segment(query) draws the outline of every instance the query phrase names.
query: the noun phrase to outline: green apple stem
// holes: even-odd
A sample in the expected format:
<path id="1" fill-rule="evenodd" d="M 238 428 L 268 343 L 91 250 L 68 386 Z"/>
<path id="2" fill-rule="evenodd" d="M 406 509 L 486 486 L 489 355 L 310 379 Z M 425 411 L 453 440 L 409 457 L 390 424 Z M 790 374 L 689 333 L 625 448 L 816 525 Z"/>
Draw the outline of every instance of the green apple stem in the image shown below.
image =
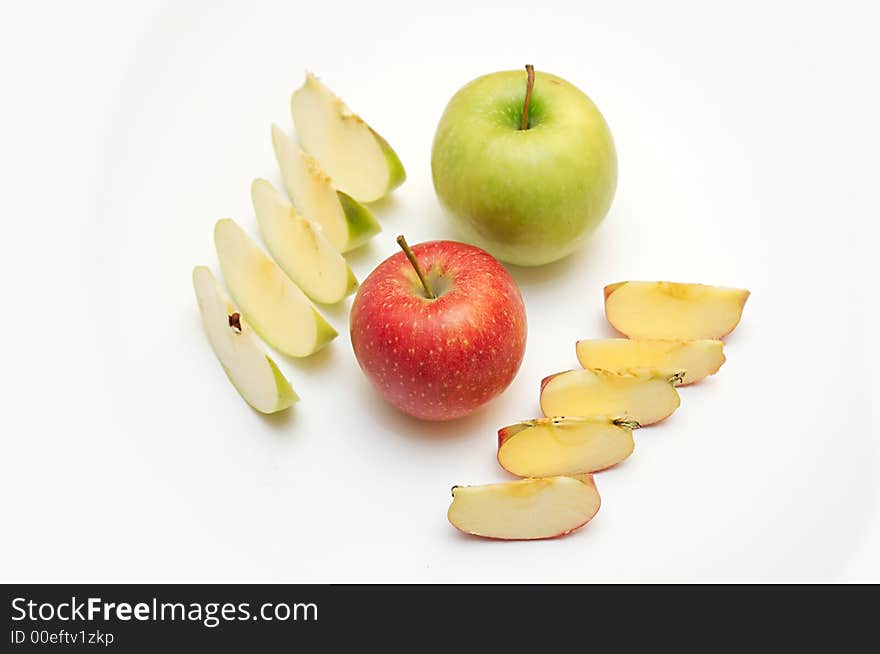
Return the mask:
<path id="1" fill-rule="evenodd" d="M 535 74 L 533 65 L 529 64 L 525 66 L 527 73 L 527 84 L 520 130 L 529 130 L 529 110 L 531 95 L 534 84 Z"/>
<path id="2" fill-rule="evenodd" d="M 399 235 L 396 240 L 398 244 L 404 252 L 409 261 L 415 270 L 422 285 L 426 293 L 426 297 L 429 299 L 436 299 L 436 297 L 432 290 L 411 249 L 408 245 L 403 235 Z"/>
<path id="3" fill-rule="evenodd" d="M 237 333 L 241 333 L 242 330 L 240 320 L 240 313 L 236 312 L 228 316 L 229 327 L 233 329 Z"/>

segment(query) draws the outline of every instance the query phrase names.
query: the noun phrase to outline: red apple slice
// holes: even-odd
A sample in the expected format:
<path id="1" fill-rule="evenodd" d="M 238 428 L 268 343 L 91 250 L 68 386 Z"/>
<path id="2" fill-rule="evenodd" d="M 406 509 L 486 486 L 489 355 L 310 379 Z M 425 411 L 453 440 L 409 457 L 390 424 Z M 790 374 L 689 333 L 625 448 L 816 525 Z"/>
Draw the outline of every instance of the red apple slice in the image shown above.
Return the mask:
<path id="1" fill-rule="evenodd" d="M 686 371 L 682 385 L 694 383 L 717 372 L 725 361 L 723 341 L 711 339 L 688 340 L 655 339 L 635 340 L 620 339 L 593 339 L 577 341 L 576 348 L 578 360 L 584 368 L 594 368 L 615 371 L 646 367 Z"/>
<path id="2" fill-rule="evenodd" d="M 497 458 L 502 467 L 519 477 L 544 477 L 598 472 L 625 460 L 634 450 L 632 430 L 639 427 L 636 421 L 624 419 L 573 417 L 553 417 L 526 421 L 503 428 L 498 433 L 499 442 Z"/>
<path id="3" fill-rule="evenodd" d="M 599 510 L 601 500 L 591 474 L 574 477 L 561 476 L 473 486 L 457 486 L 452 489 L 453 501 L 448 511 L 448 518 L 451 524 L 463 532 L 483 537 L 506 540 L 529 540 L 550 538 L 567 534 L 589 522 Z"/>
<path id="4" fill-rule="evenodd" d="M 749 296 L 749 291 L 742 289 L 668 282 L 648 282 L 630 281 L 605 286 L 605 309 L 607 318 L 614 328 L 630 338 L 647 339 L 719 339 L 730 333 L 739 323 L 744 305 Z"/>
<path id="5" fill-rule="evenodd" d="M 613 416 L 628 417 L 645 426 L 658 422 L 672 414 L 680 404 L 680 399 L 674 385 L 680 382 L 684 373 L 645 368 L 619 372 L 613 372 L 597 369 L 572 370 L 547 377 L 541 383 L 541 407 L 545 416 Z"/>

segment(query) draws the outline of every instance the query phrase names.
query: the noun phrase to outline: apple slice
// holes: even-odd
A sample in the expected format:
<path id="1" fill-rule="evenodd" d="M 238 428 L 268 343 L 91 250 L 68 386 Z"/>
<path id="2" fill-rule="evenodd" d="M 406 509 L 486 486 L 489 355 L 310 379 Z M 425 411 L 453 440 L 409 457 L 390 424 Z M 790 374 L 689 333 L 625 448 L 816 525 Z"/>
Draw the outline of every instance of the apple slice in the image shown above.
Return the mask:
<path id="1" fill-rule="evenodd" d="M 317 351 L 337 336 L 337 332 L 316 309 L 300 289 L 257 245 L 233 219 L 221 219 L 215 226 L 215 245 L 223 274 L 232 296 L 257 333 L 268 343 L 286 355 L 297 357 L 307 356 Z"/>
<path id="2" fill-rule="evenodd" d="M 600 508 L 600 497 L 591 474 L 573 477 L 567 476 L 519 480 L 502 483 L 472 486 L 457 486 L 452 489 L 453 501 L 448 510 L 448 519 L 453 526 L 466 533 L 489 538 L 508 540 L 529 540 L 550 538 L 564 535 L 584 525 L 592 519 Z"/>
<path id="3" fill-rule="evenodd" d="M 303 216 L 321 225 L 327 238 L 339 252 L 346 252 L 361 246 L 381 231 L 381 227 L 369 210 L 345 193 L 336 190 L 328 176 L 324 173 L 316 160 L 305 152 L 277 126 L 272 125 L 272 141 L 286 191 L 294 205 Z"/>
<path id="4" fill-rule="evenodd" d="M 314 75 L 307 73 L 304 85 L 292 94 L 291 111 L 299 140 L 305 150 L 314 156 L 331 177 L 336 187 L 362 202 L 371 202 L 377 200 L 401 184 L 407 178 L 404 169 L 396 154 L 386 141 L 355 114 Z"/>
<path id="5" fill-rule="evenodd" d="M 277 263 L 300 288 L 314 301 L 330 304 L 337 303 L 357 288 L 357 280 L 344 258 L 324 236 L 319 225 L 299 215 L 296 211 L 269 182 L 263 179 L 256 179 L 252 185 L 252 199 L 261 233 L 267 246 Z"/>
<path id="6" fill-rule="evenodd" d="M 644 426 L 659 422 L 673 413 L 681 403 L 674 385 L 680 382 L 683 374 L 646 368 L 620 372 L 591 369 L 572 370 L 552 375 L 542 380 L 540 400 L 542 412 L 548 417 L 561 416 L 616 416 L 629 418 Z"/>
<path id="7" fill-rule="evenodd" d="M 605 309 L 607 318 L 614 328 L 630 338 L 643 339 L 719 339 L 730 333 L 739 323 L 744 305 L 750 294 L 748 290 L 703 285 L 666 282 L 624 282 L 605 286 Z"/>
<path id="8" fill-rule="evenodd" d="M 591 339 L 578 341 L 576 347 L 578 360 L 584 368 L 595 368 L 614 371 L 645 367 L 672 370 L 680 370 L 686 372 L 681 385 L 691 384 L 717 372 L 725 361 L 722 341 L 705 339 L 692 341 L 656 339 L 642 340 L 616 339 Z"/>
<path id="9" fill-rule="evenodd" d="M 198 266 L 193 269 L 192 279 L 203 325 L 211 345 L 230 381 L 245 401 L 256 410 L 268 414 L 286 409 L 299 399 L 287 380 L 272 359 L 263 352 L 249 324 L 241 317 L 208 268 L 204 266 Z"/>
<path id="10" fill-rule="evenodd" d="M 543 477 L 598 472 L 625 460 L 634 450 L 632 430 L 640 426 L 637 422 L 623 418 L 575 417 L 554 417 L 526 421 L 503 428 L 498 432 L 498 462 L 503 468 L 520 477 Z"/>

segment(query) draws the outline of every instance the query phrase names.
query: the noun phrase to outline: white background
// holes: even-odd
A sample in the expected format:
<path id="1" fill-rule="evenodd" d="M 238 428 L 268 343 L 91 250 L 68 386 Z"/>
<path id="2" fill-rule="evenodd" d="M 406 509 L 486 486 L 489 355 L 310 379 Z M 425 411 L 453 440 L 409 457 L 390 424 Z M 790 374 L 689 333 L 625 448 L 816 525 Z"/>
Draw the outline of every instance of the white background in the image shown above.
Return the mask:
<path id="1" fill-rule="evenodd" d="M 507 2 L 220 3 L 6 3 L 0 19 L 3 326 L 0 580 L 163 581 L 764 581 L 880 580 L 877 493 L 876 339 L 868 337 L 868 304 L 876 300 L 878 50 L 875 3 L 732 2 Z M 506 394 L 471 418 L 448 424 L 419 424 L 386 406 L 358 370 L 347 335 L 348 301 L 325 312 L 341 333 L 330 348 L 305 362 L 276 357 L 303 400 L 286 416 L 265 419 L 249 409 L 227 382 L 201 331 L 189 277 L 193 264 L 217 265 L 210 235 L 215 219 L 230 215 L 255 232 L 248 185 L 256 175 L 278 180 L 268 134 L 271 121 L 291 129 L 287 100 L 307 69 L 314 71 L 393 144 L 408 170 L 408 182 L 375 209 L 385 231 L 350 260 L 360 279 L 395 248 L 392 237 L 403 231 L 411 243 L 452 236 L 432 192 L 429 161 L 433 130 L 450 95 L 474 76 L 527 63 L 567 78 L 590 94 L 609 120 L 620 155 L 620 183 L 611 213 L 587 246 L 564 262 L 534 270 L 513 270 L 526 301 L 530 332 L 524 366 Z M 506 480 L 494 459 L 495 429 L 538 413 L 538 382 L 546 374 L 576 365 L 574 340 L 611 334 L 602 312 L 602 285 L 624 279 L 665 279 L 742 286 L 752 291 L 741 326 L 727 341 L 728 362 L 717 376 L 683 392 L 682 408 L 665 423 L 637 433 L 637 452 L 624 465 L 596 477 L 604 505 L 591 525 L 561 540 L 526 543 L 487 542 L 461 535 L 445 521 L 451 484 Z"/>

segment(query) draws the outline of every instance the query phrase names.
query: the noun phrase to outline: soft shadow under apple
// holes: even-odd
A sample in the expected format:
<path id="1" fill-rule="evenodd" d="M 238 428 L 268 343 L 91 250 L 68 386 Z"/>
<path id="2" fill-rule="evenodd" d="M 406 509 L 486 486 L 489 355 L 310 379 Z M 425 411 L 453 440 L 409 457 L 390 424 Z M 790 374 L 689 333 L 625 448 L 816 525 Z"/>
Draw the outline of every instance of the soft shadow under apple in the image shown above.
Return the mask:
<path id="1" fill-rule="evenodd" d="M 601 246 L 599 242 L 599 233 L 595 234 L 571 254 L 557 261 L 539 266 L 529 267 L 505 264 L 505 266 L 521 288 L 538 287 L 554 283 L 559 277 L 568 276 L 580 267 L 587 265 L 592 251 Z"/>
<path id="2" fill-rule="evenodd" d="M 302 358 L 288 357 L 284 357 L 288 362 L 298 369 L 305 372 L 310 372 L 324 368 L 329 366 L 335 354 L 336 347 L 337 343 L 335 341 L 328 344 L 316 353 Z"/>
<path id="3" fill-rule="evenodd" d="M 265 425 L 277 436 L 287 435 L 296 431 L 291 427 L 296 423 L 298 402 L 286 410 L 271 414 L 264 414 L 254 410 L 254 412 Z"/>
<path id="4" fill-rule="evenodd" d="M 352 269 L 360 268 L 363 265 L 369 265 L 371 269 L 377 262 L 378 256 L 375 242 L 380 239 L 386 238 L 387 234 L 383 231 L 365 244 L 353 250 L 346 252 L 344 256 Z M 357 281 L 361 282 L 364 280 L 359 277 Z"/>
<path id="5" fill-rule="evenodd" d="M 401 437 L 409 439 L 447 441 L 455 439 L 486 437 L 495 433 L 498 427 L 493 427 L 492 414 L 486 408 L 491 406 L 491 402 L 469 415 L 448 421 L 427 421 L 418 419 L 404 413 L 387 402 L 376 389 L 372 387 L 366 379 L 361 379 L 356 391 L 364 396 L 364 404 L 370 406 L 377 422 Z"/>
<path id="6" fill-rule="evenodd" d="M 399 201 L 396 194 L 392 192 L 375 201 L 363 204 L 369 208 L 371 212 L 381 214 L 386 212 L 393 213 L 399 206 Z"/>

